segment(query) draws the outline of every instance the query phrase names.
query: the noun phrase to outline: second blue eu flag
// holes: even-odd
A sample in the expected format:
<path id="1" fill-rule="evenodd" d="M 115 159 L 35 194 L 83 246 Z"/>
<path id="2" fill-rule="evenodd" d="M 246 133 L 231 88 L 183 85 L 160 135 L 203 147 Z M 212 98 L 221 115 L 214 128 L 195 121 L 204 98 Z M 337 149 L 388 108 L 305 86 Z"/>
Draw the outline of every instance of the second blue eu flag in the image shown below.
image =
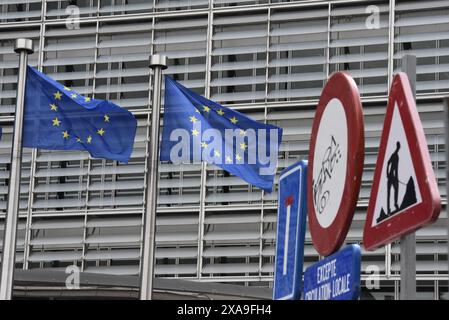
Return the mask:
<path id="1" fill-rule="evenodd" d="M 128 111 L 108 101 L 93 99 L 81 95 L 69 88 L 65 87 L 44 74 L 28 66 L 26 84 L 24 121 L 23 142 L 24 147 L 52 150 L 75 150 L 88 151 L 92 157 L 109 159 L 127 163 L 131 155 L 137 127 L 137 122 L 134 116 Z"/>
<path id="2" fill-rule="evenodd" d="M 205 161 L 241 178 L 250 184 L 269 192 L 272 190 L 277 165 L 279 145 L 282 139 L 282 129 L 275 126 L 258 122 L 241 113 L 207 99 L 184 87 L 172 79 L 166 76 L 162 144 L 160 157 L 162 161 L 169 161 L 173 163 L 179 163 L 191 161 Z"/>

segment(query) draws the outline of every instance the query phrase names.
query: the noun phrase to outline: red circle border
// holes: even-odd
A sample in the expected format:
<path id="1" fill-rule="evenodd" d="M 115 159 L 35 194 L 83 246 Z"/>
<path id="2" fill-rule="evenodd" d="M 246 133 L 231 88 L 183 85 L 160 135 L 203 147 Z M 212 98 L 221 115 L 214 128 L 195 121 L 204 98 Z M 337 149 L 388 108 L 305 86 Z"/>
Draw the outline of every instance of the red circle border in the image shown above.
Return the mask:
<path id="1" fill-rule="evenodd" d="M 307 185 L 308 189 L 307 193 L 309 226 L 314 246 L 319 253 L 324 256 L 328 256 L 338 250 L 344 242 L 347 234 L 349 230 L 356 207 L 359 194 L 363 170 L 365 145 L 364 132 L 364 123 L 362 106 L 358 89 L 356 84 L 350 75 L 344 72 L 336 72 L 331 76 L 322 92 L 317 108 L 313 124 L 309 150 L 308 164 L 309 164 Z M 336 217 L 329 227 L 323 228 L 318 222 L 313 204 L 313 166 L 316 141 L 322 117 L 323 114 L 330 100 L 336 98 L 340 100 L 344 108 L 347 121 L 348 133 L 348 145 L 347 166 L 344 191 Z"/>

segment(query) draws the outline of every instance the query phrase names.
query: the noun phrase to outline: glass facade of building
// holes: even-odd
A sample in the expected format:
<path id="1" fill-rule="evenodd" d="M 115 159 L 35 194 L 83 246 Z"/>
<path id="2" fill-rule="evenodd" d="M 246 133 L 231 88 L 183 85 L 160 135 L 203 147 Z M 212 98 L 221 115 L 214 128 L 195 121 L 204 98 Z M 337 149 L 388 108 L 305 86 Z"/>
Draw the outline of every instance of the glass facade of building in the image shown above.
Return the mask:
<path id="1" fill-rule="evenodd" d="M 447 298 L 447 224 L 445 178 L 446 167 L 442 97 L 449 94 L 449 1 L 433 0 L 420 1 L 388 0 L 381 1 L 221 0 L 88 0 L 69 1 L 49 0 L 0 1 L 0 124 L 4 129 L 0 144 L 0 220 L 4 222 L 9 171 L 18 59 L 13 50 L 14 40 L 20 36 L 35 40 L 35 53 L 30 56 L 30 64 L 83 94 L 113 101 L 134 113 L 138 119 L 138 131 L 131 161 L 126 165 L 107 160 L 91 159 L 87 153 L 49 151 L 25 149 L 23 162 L 17 266 L 25 269 L 44 268 L 62 269 L 74 263 L 87 272 L 138 275 L 141 252 L 149 111 L 150 81 L 148 63 L 151 53 L 163 53 L 169 57 L 169 67 L 166 73 L 200 94 L 241 111 L 260 121 L 271 123 L 284 128 L 279 170 L 307 156 L 314 109 L 327 78 L 333 71 L 349 71 L 359 86 L 364 106 L 366 133 L 366 159 L 358 208 L 346 243 L 361 242 L 366 211 L 391 79 L 406 52 L 418 56 L 417 79 L 418 106 L 444 205 L 441 217 L 435 224 L 417 232 L 417 261 L 418 297 L 429 299 Z M 276 192 L 267 194 L 212 166 L 200 163 L 177 166 L 162 162 L 160 169 L 159 197 L 157 223 L 157 276 L 234 283 L 255 286 L 272 286 L 277 207 Z M 362 276 L 372 295 L 379 299 L 399 298 L 399 245 L 393 244 L 373 252 L 363 252 Z M 319 259 L 307 232 L 305 254 L 306 267 Z M 380 278 L 379 287 L 372 276 L 377 274 Z M 4 227 L 0 224 L 0 238 Z"/>

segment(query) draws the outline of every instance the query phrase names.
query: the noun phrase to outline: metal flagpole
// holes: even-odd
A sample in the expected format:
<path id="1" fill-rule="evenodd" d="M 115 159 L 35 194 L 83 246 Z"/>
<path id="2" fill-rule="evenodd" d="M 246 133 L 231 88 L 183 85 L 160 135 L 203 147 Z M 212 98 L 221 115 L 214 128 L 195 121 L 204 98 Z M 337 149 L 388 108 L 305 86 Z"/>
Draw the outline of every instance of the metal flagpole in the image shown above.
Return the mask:
<path id="1" fill-rule="evenodd" d="M 400 238 L 400 249 L 401 254 L 400 258 L 401 270 L 401 283 L 400 296 L 401 300 L 416 300 L 416 236 L 414 232 Z M 413 55 L 405 55 L 402 60 L 402 71 L 407 74 L 415 100 L 416 100 L 416 70 L 417 58 Z"/>
<path id="2" fill-rule="evenodd" d="M 0 291 L 0 300 L 11 300 L 12 296 L 14 273 L 18 218 L 19 208 L 22 153 L 22 134 L 26 76 L 26 70 L 28 58 L 28 54 L 33 53 L 33 41 L 29 39 L 16 39 L 14 51 L 20 55 L 16 104 L 11 161 L 7 206 L 1 266 Z"/>
<path id="3" fill-rule="evenodd" d="M 449 141 L 449 98 L 446 98 L 444 103 L 445 123 L 445 133 L 446 135 L 445 140 L 446 166 L 446 200 L 447 198 L 449 194 L 449 165 L 448 167 L 449 161 L 449 150 L 447 150 L 447 146 Z M 448 272 L 449 270 L 449 212 L 448 208 L 447 199 L 446 202 L 446 207 L 447 225 L 448 239 L 447 243 L 448 249 Z M 449 283 L 449 278 L 448 281 Z"/>
<path id="4" fill-rule="evenodd" d="M 141 277 L 140 300 L 151 300 L 153 291 L 154 268 L 155 260 L 155 244 L 156 222 L 157 196 L 158 192 L 157 188 L 158 178 L 159 148 L 159 137 L 160 117 L 161 99 L 162 77 L 162 70 L 167 69 L 167 57 L 160 55 L 152 55 L 150 58 L 150 67 L 154 72 L 151 120 L 151 129 L 150 144 L 147 167 L 147 188 L 145 209 L 143 243 L 141 267 Z"/>

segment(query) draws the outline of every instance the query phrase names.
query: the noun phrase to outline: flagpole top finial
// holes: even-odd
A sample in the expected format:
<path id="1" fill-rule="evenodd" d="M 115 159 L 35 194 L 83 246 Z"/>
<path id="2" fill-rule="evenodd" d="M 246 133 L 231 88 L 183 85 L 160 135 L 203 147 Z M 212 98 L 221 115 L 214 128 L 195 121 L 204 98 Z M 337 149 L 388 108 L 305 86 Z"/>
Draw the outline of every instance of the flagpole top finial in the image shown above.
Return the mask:
<path id="1" fill-rule="evenodd" d="M 162 70 L 167 69 L 167 57 L 164 55 L 155 54 L 150 56 L 150 68 L 162 67 L 161 68 Z"/>
<path id="2" fill-rule="evenodd" d="M 21 51 L 25 51 L 29 54 L 32 54 L 34 51 L 33 40 L 24 38 L 18 38 L 15 43 L 14 50 L 16 53 L 20 53 Z"/>

